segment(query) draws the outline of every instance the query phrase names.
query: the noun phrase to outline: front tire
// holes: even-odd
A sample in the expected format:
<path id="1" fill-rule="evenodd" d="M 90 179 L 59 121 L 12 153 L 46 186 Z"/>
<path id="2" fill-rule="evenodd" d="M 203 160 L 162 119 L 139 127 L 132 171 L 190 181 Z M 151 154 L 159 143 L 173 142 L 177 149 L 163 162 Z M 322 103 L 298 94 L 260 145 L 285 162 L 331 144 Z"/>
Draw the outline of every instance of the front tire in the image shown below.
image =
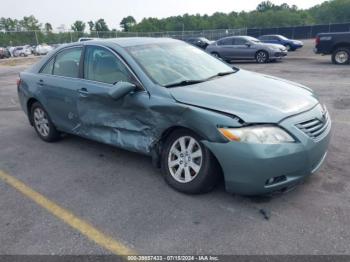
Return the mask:
<path id="1" fill-rule="evenodd" d="M 60 138 L 60 134 L 50 119 L 50 118 L 46 111 L 40 103 L 37 102 L 32 105 L 31 110 L 31 119 L 35 130 L 39 137 L 46 142 L 52 142 L 56 141 Z"/>
<path id="2" fill-rule="evenodd" d="M 267 63 L 269 60 L 269 54 L 265 51 L 258 51 L 256 54 L 255 59 L 256 57 L 256 62 L 259 63 Z"/>
<path id="3" fill-rule="evenodd" d="M 165 143 L 162 151 L 161 162 L 161 166 L 165 181 L 172 187 L 178 191 L 189 194 L 196 194 L 209 192 L 214 188 L 217 183 L 219 175 L 216 160 L 208 149 L 200 142 L 200 138 L 194 133 L 184 129 L 180 129 L 170 134 Z"/>
<path id="4" fill-rule="evenodd" d="M 345 65 L 350 63 L 350 49 L 345 47 L 339 47 L 341 48 L 337 48 L 332 54 L 332 62 L 335 64 L 341 65 Z"/>
<path id="5" fill-rule="evenodd" d="M 213 52 L 210 54 L 216 58 L 221 59 L 221 57 L 217 52 Z"/>

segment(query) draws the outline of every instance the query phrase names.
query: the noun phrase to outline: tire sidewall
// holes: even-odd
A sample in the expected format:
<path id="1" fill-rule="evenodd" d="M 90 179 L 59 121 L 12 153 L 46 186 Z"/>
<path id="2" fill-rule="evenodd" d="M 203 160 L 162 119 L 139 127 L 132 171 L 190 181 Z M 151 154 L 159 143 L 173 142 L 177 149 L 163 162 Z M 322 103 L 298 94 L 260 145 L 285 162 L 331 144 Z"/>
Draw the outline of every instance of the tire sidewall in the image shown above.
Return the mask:
<path id="1" fill-rule="evenodd" d="M 178 130 L 169 135 L 169 136 L 165 142 L 163 148 L 161 155 L 161 167 L 162 173 L 166 182 L 172 187 L 178 191 L 185 193 L 191 194 L 195 194 L 207 192 L 211 190 L 215 186 L 216 174 L 214 167 L 213 168 L 214 163 L 213 158 L 210 151 L 201 143 L 199 136 L 192 132 L 187 130 Z M 187 183 L 182 183 L 175 180 L 171 174 L 169 169 L 168 162 L 168 157 L 171 147 L 176 140 L 183 136 L 190 136 L 194 138 L 198 143 L 201 148 L 202 152 L 202 164 L 199 172 L 193 180 Z"/>

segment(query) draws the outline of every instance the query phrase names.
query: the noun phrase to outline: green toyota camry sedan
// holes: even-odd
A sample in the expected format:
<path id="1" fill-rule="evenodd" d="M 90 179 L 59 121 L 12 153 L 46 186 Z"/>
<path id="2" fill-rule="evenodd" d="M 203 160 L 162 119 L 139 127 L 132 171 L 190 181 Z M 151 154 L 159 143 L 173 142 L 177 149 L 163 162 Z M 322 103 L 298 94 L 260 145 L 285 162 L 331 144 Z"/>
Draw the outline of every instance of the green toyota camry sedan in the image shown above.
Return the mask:
<path id="1" fill-rule="evenodd" d="M 151 156 L 155 166 L 160 167 L 166 182 L 175 189 L 187 193 L 202 193 L 210 191 L 223 176 L 227 192 L 245 195 L 255 195 L 287 190 L 318 170 L 325 159 L 330 138 L 331 120 L 325 107 L 318 100 L 312 90 L 302 85 L 274 77 L 255 73 L 232 67 L 218 59 L 195 47 L 178 40 L 163 38 L 120 38 L 72 43 L 54 50 L 31 68 L 21 73 L 18 82 L 18 92 L 21 105 L 34 129 L 42 140 L 49 142 L 57 141 L 63 133 L 73 134 Z"/>

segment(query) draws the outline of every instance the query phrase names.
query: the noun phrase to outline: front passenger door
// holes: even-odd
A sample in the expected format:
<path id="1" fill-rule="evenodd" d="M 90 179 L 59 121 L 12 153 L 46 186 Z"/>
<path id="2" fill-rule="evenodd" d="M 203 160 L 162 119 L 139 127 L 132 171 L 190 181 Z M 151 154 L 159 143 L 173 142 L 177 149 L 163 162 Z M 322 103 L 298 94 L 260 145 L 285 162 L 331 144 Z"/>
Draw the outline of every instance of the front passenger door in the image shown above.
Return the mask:
<path id="1" fill-rule="evenodd" d="M 75 133 L 105 143 L 110 144 L 133 151 L 142 152 L 147 152 L 149 145 L 148 141 L 150 138 L 146 136 L 144 123 L 146 119 L 150 119 L 148 107 L 149 96 L 135 76 L 121 58 L 111 50 L 103 47 L 90 45 L 85 47 L 84 68 L 84 78 L 79 91 L 78 110 L 81 126 Z M 109 95 L 109 91 L 115 87 L 115 83 L 121 81 L 135 83 L 140 88 L 118 99 L 114 99 Z"/>

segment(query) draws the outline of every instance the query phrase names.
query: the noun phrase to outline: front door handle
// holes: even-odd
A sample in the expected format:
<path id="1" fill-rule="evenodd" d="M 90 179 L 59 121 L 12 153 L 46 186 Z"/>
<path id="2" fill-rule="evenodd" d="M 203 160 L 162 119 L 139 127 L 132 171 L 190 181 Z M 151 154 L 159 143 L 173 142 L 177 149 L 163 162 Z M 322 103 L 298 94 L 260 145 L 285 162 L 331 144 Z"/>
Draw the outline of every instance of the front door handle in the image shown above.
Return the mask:
<path id="1" fill-rule="evenodd" d="M 78 91 L 80 95 L 80 96 L 85 97 L 87 97 L 89 94 L 88 90 L 86 88 L 82 88 L 78 90 Z"/>
<path id="2" fill-rule="evenodd" d="M 40 79 L 37 84 L 40 86 L 44 86 L 44 81 L 41 79 Z"/>

